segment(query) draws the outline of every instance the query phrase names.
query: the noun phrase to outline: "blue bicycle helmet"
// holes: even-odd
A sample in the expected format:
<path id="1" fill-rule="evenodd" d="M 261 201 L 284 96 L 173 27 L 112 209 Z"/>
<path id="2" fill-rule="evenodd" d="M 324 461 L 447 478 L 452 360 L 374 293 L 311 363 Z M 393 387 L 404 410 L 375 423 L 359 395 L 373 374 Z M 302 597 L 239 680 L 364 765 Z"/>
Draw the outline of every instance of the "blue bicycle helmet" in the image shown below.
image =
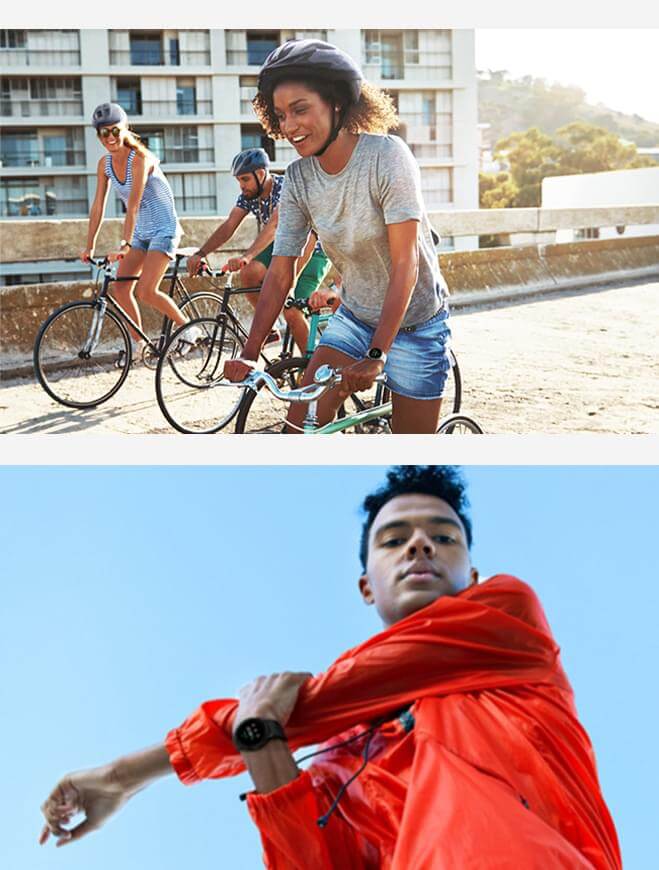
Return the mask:
<path id="1" fill-rule="evenodd" d="M 261 148 L 251 148 L 242 151 L 233 158 L 231 170 L 234 177 L 261 169 L 268 170 L 270 162 L 267 154 L 265 150 Z"/>
<path id="2" fill-rule="evenodd" d="M 117 124 L 128 123 L 128 118 L 126 113 L 120 105 L 115 103 L 104 103 L 97 106 L 92 115 L 92 124 L 97 130 L 103 127 L 108 127 Z"/>

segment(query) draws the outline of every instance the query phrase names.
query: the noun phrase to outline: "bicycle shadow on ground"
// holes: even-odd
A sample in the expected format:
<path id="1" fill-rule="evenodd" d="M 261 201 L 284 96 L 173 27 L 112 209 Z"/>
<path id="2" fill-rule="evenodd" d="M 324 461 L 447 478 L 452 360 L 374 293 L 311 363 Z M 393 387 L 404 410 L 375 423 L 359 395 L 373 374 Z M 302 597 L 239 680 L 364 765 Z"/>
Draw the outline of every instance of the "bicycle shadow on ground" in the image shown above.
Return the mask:
<path id="1" fill-rule="evenodd" d="M 84 409 L 76 409 L 59 407 L 28 420 L 0 429 L 0 434 L 46 434 L 50 432 L 54 434 L 68 434 L 93 429 L 110 418 L 125 418 L 133 413 L 153 409 L 154 402 L 150 400 L 126 405 L 103 406 L 98 408 Z M 132 434 L 118 430 L 116 434 Z M 164 427 L 163 432 L 170 431 Z"/>

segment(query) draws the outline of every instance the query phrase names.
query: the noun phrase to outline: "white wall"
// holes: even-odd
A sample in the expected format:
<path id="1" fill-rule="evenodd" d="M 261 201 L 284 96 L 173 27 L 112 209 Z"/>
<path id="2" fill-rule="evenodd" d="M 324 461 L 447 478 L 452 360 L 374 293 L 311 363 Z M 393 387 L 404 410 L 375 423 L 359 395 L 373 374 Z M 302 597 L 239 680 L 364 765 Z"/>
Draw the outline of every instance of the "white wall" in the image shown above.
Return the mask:
<path id="1" fill-rule="evenodd" d="M 546 208 L 564 208 L 618 205 L 642 205 L 659 203 L 659 167 L 633 169 L 546 178 L 542 181 L 541 207 Z M 659 225 L 625 227 L 624 236 L 645 236 L 659 233 Z M 571 241 L 574 237 L 574 230 L 558 230 L 556 237 L 557 242 Z M 620 235 L 614 227 L 600 228 L 600 238 L 614 238 Z"/>

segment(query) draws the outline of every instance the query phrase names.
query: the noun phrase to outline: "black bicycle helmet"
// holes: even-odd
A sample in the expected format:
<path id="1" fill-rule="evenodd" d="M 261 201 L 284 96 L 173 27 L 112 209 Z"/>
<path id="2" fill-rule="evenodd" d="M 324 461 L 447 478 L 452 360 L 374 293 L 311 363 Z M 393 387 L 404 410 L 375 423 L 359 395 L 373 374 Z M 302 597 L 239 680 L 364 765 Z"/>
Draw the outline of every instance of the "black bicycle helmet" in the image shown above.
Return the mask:
<path id="1" fill-rule="evenodd" d="M 127 114 L 119 104 L 113 103 L 104 103 L 97 106 L 92 115 L 92 124 L 97 130 L 100 128 L 128 122 Z"/>
<path id="2" fill-rule="evenodd" d="M 343 124 L 350 105 L 356 104 L 360 99 L 363 77 L 360 69 L 356 63 L 347 53 L 335 46 L 324 41 L 311 39 L 288 40 L 268 55 L 259 73 L 257 90 L 269 100 L 277 84 L 289 77 L 302 78 L 307 76 L 345 83 L 349 103 L 344 106 L 338 120 L 334 122 L 330 135 L 324 146 L 314 156 L 321 156 L 337 136 Z"/>

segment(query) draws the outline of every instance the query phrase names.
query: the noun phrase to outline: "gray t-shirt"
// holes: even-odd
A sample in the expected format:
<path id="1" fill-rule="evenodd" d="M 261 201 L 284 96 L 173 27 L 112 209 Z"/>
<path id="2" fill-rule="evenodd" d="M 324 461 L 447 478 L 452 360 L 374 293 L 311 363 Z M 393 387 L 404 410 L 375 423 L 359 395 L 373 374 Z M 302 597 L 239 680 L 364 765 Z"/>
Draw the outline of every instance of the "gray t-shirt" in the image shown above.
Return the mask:
<path id="1" fill-rule="evenodd" d="M 419 274 L 402 326 L 406 327 L 423 323 L 443 307 L 447 289 L 440 271 L 430 225 L 422 200 L 419 168 L 409 148 L 398 136 L 361 134 L 349 161 L 339 173 L 332 175 L 325 172 L 316 157 L 301 158 L 288 166 L 282 192 L 273 255 L 298 257 L 303 249 L 310 229 L 314 228 L 326 253 L 343 277 L 343 302 L 355 316 L 372 326 L 378 325 L 391 273 L 391 260 L 387 235 L 387 225 L 412 220 L 418 220 Z"/>

